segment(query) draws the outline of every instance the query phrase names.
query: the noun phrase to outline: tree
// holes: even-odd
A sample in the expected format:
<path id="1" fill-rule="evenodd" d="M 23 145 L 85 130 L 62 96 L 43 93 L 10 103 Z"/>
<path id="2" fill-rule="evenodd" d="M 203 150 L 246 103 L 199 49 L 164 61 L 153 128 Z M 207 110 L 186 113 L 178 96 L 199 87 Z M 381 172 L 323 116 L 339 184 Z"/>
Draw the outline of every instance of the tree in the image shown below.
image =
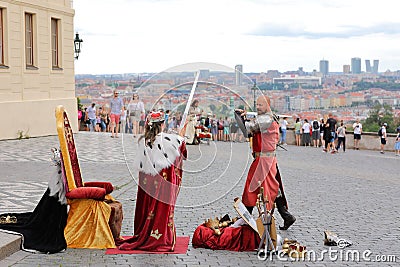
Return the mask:
<path id="1" fill-rule="evenodd" d="M 79 97 L 77 97 L 77 106 L 78 110 L 81 110 L 83 105 L 82 105 Z"/>
<path id="2" fill-rule="evenodd" d="M 388 124 L 387 131 L 389 133 L 395 133 L 396 126 L 394 118 L 392 113 L 392 109 L 389 105 L 385 104 L 382 105 L 378 103 L 369 111 L 369 115 L 367 119 L 363 122 L 363 130 L 367 132 L 377 132 L 383 123 L 387 123 Z"/>

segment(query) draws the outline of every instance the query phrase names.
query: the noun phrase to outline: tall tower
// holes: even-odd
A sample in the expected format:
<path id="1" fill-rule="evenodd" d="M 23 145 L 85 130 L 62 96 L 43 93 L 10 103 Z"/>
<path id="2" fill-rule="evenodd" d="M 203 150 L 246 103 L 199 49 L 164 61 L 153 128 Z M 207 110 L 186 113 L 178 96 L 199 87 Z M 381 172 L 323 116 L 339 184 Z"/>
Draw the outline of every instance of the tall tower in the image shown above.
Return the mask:
<path id="1" fill-rule="evenodd" d="M 374 60 L 373 63 L 372 72 L 376 74 L 378 73 L 379 61 L 380 60 Z"/>
<path id="2" fill-rule="evenodd" d="M 366 71 L 367 73 L 371 73 L 371 67 L 370 60 L 365 60 L 366 67 Z"/>
<path id="3" fill-rule="evenodd" d="M 351 72 L 354 74 L 360 74 L 361 72 L 361 58 L 352 58 L 351 61 Z"/>
<path id="4" fill-rule="evenodd" d="M 329 61 L 327 60 L 320 60 L 319 69 L 319 70 L 323 75 L 327 75 L 329 72 Z"/>
<path id="5" fill-rule="evenodd" d="M 243 66 L 241 65 L 236 65 L 235 68 L 235 85 L 239 86 L 242 85 L 242 80 L 243 70 Z"/>
<path id="6" fill-rule="evenodd" d="M 350 73 L 350 65 L 346 65 L 348 64 L 344 65 L 343 66 L 343 73 L 348 74 Z"/>

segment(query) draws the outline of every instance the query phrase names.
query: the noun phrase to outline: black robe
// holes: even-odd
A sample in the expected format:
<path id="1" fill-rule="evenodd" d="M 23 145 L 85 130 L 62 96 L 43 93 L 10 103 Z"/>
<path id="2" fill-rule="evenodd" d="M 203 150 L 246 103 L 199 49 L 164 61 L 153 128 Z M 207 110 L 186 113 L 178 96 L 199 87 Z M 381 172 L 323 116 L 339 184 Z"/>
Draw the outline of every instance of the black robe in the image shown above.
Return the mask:
<path id="1" fill-rule="evenodd" d="M 0 224 L 0 231 L 3 230 L 9 231 L 23 235 L 22 242 L 22 249 L 29 251 L 47 253 L 56 253 L 66 249 L 67 245 L 64 236 L 64 230 L 67 220 L 67 205 L 59 202 L 58 194 L 50 197 L 50 189 L 48 188 L 37 205 L 33 212 L 19 213 L 12 213 L 0 214 L 0 217 L 7 216 L 14 216 L 18 219 L 16 223 L 12 223 Z"/>

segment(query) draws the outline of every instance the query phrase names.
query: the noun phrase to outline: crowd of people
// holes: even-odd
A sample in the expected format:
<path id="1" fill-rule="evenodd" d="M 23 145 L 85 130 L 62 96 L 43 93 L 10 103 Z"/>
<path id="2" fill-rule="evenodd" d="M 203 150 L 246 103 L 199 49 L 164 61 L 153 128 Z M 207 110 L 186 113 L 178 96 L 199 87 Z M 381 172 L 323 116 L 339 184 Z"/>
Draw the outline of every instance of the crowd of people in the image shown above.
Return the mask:
<path id="1" fill-rule="evenodd" d="M 78 111 L 78 118 L 80 122 L 80 130 L 96 132 L 110 132 L 112 138 L 117 138 L 119 133 L 128 133 L 132 134 L 136 137 L 144 134 L 145 120 L 150 111 L 146 111 L 144 104 L 140 99 L 138 94 L 135 92 L 129 102 L 125 104 L 118 96 L 118 92 L 114 91 L 109 105 L 97 106 L 94 102 L 88 107 Z M 327 118 L 316 118 L 312 120 L 296 118 L 294 125 L 295 137 L 295 143 L 297 146 L 322 147 L 324 152 L 329 152 L 333 154 L 338 153 L 341 147 L 344 153 L 346 150 L 346 134 L 347 128 L 342 119 L 339 122 L 330 112 Z M 199 144 L 202 140 L 197 136 L 199 131 L 206 132 L 211 134 L 210 140 L 217 141 L 221 141 L 244 142 L 249 140 L 243 134 L 234 118 L 207 113 L 200 109 L 198 100 L 194 100 L 191 107 L 191 112 L 190 127 L 195 127 L 187 141 L 188 144 Z M 179 111 L 172 114 L 170 110 L 161 110 L 164 115 L 164 132 L 178 132 L 181 123 L 182 115 Z M 360 142 L 363 131 L 361 122 L 357 119 L 352 126 L 354 141 L 353 150 L 360 150 Z M 279 130 L 280 134 L 279 145 L 286 145 L 287 128 L 291 126 L 284 116 L 280 122 Z M 387 124 L 383 123 L 380 128 L 380 153 L 384 155 L 387 141 L 387 134 L 386 132 Z M 394 147 L 396 156 L 400 156 L 400 142 L 399 137 L 396 137 L 396 142 Z M 400 133 L 400 126 L 396 131 Z"/>
<path id="2" fill-rule="evenodd" d="M 78 117 L 80 124 L 80 131 L 103 132 L 110 132 L 113 138 L 118 137 L 118 133 L 130 133 L 136 135 L 144 134 L 144 130 L 146 114 L 143 102 L 139 100 L 138 94 L 133 94 L 132 99 L 126 104 L 118 97 L 119 93 L 115 90 L 109 105 L 96 106 L 96 103 L 92 103 L 89 107 L 81 109 L 78 113 Z"/>
<path id="3" fill-rule="evenodd" d="M 111 137 L 118 137 L 118 133 L 126 133 L 133 134 L 135 137 L 144 134 L 145 122 L 146 116 L 155 110 L 146 111 L 144 104 L 139 98 L 137 93 L 133 94 L 132 99 L 125 105 L 118 96 L 118 92 L 115 91 L 109 105 L 105 105 L 99 106 L 93 103 L 88 107 L 78 111 L 78 117 L 81 131 L 102 132 L 107 132 L 111 133 Z M 203 110 L 199 109 L 194 115 L 194 126 L 198 129 L 211 133 L 211 140 L 216 141 L 223 141 L 244 142 L 246 139 L 238 126 L 237 122 L 232 118 L 225 116 L 218 117 L 214 114 L 210 113 L 204 113 Z M 159 109 L 164 113 L 164 132 L 178 132 L 182 118 L 181 112 L 175 112 L 172 114 L 170 110 Z M 194 141 L 199 143 L 200 139 L 194 139 L 190 144 Z M 193 102 L 198 105 L 198 99 Z"/>
<path id="4" fill-rule="evenodd" d="M 341 147 L 344 153 L 346 150 L 346 136 L 347 126 L 345 125 L 343 120 L 338 121 L 333 115 L 332 113 L 329 113 L 327 119 L 322 118 L 320 119 L 316 118 L 310 122 L 306 119 L 302 120 L 297 117 L 293 126 L 295 134 L 295 143 L 297 147 L 302 145 L 312 147 L 322 147 L 324 152 L 329 152 L 333 154 L 338 153 Z M 362 125 L 358 119 L 350 126 L 353 133 L 353 150 L 360 150 L 360 142 L 363 131 Z M 382 123 L 379 133 L 380 141 L 380 153 L 384 154 L 385 146 L 387 142 L 387 132 L 386 134 L 387 123 Z M 288 125 L 287 119 L 285 116 L 280 123 L 280 131 L 281 135 L 280 140 L 280 145 L 286 145 L 286 132 Z M 399 135 L 400 131 L 400 125 L 397 129 L 398 136 L 397 134 L 395 146 L 396 156 L 400 156 L 400 139 Z"/>

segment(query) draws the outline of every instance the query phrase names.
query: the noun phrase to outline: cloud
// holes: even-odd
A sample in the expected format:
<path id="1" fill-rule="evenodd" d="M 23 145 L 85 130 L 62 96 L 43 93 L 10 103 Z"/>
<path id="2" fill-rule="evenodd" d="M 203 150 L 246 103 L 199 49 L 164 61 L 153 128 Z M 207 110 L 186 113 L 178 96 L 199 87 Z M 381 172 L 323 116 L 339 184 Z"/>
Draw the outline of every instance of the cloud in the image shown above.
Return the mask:
<path id="1" fill-rule="evenodd" d="M 335 30 L 330 31 L 320 32 L 308 30 L 303 27 L 299 26 L 286 25 L 278 24 L 270 24 L 265 24 L 250 32 L 246 35 L 251 35 L 269 37 L 303 37 L 309 39 L 339 38 L 347 38 L 367 36 L 378 34 L 389 35 L 396 35 L 400 34 L 400 23 L 384 23 L 371 26 L 363 27 L 359 26 L 347 25 L 338 26 Z"/>

